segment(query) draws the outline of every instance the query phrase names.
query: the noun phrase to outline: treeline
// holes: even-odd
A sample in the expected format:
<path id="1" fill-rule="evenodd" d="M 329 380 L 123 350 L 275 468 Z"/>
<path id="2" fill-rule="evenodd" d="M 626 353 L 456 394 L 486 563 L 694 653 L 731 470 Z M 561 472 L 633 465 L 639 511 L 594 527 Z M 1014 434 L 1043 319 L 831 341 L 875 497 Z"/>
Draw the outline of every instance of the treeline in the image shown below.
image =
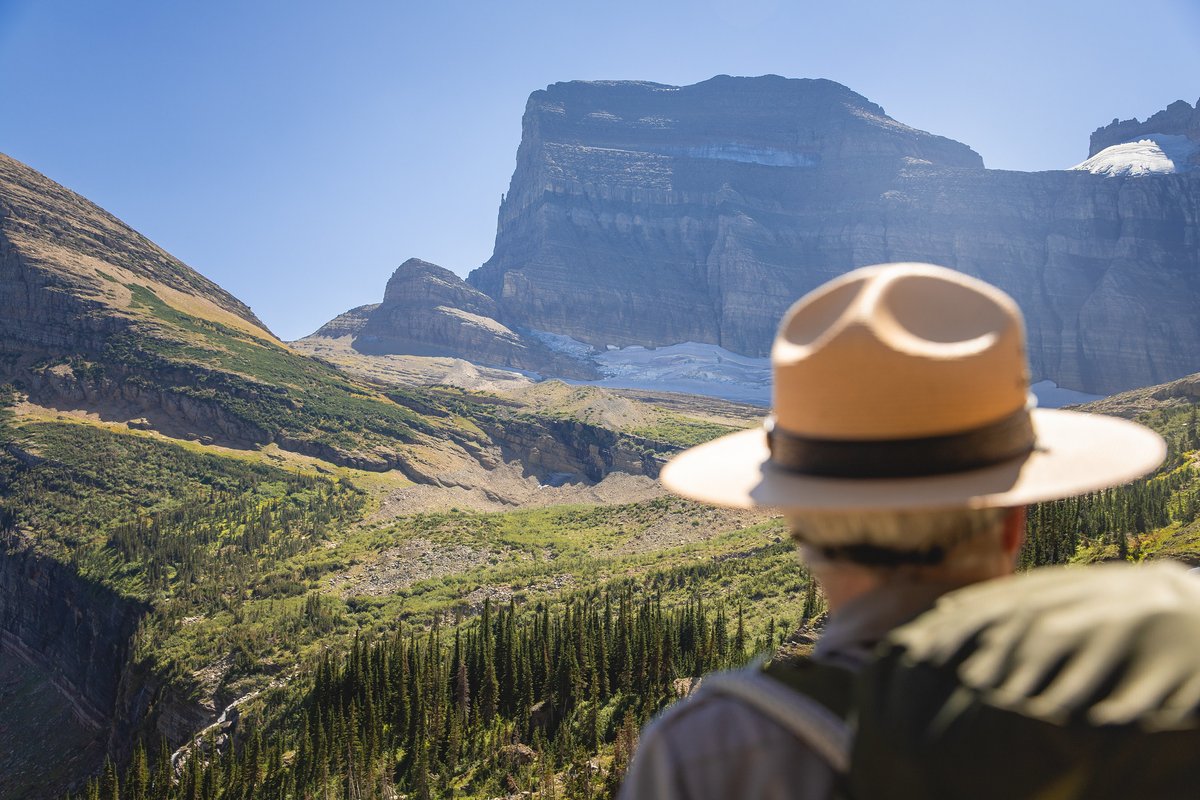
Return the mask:
<path id="1" fill-rule="evenodd" d="M 366 496 L 349 483 L 191 451 L 176 445 L 79 424 L 39 423 L 20 432 L 39 455 L 27 463 L 0 449 L 0 516 L 9 526 L 37 530 L 42 545 L 89 577 L 136 599 L 186 609 L 222 606 L 256 583 L 265 565 L 275 564 L 326 539 L 327 532 L 361 516 Z M 278 596 L 302 595 L 307 587 L 298 578 L 292 586 L 276 587 Z M 0 418 L 0 442 L 18 434 Z"/>
<path id="2" fill-rule="evenodd" d="M 159 675 L 190 691 L 196 687 L 194 671 L 218 658 L 230 658 L 229 681 L 257 672 L 274 657 L 292 656 L 307 643 L 345 623 L 331 607 L 301 608 L 317 574 L 295 556 L 318 547 L 363 514 L 367 496 L 348 482 L 204 452 L 149 437 L 115 432 L 84 423 L 31 422 L 18 427 L 4 418 L 0 402 L 0 549 L 36 546 L 41 554 L 69 564 L 81 576 L 150 606 L 135 635 L 134 657 L 146 660 Z"/>
<path id="3" fill-rule="evenodd" d="M 1021 554 L 1021 566 L 1028 567 L 1067 563 L 1082 546 L 1097 545 L 1109 548 L 1113 557 L 1123 559 L 1133 554 L 1131 539 L 1177 521 L 1184 524 L 1194 522 L 1200 514 L 1200 504 L 1193 470 L 1180 468 L 1200 446 L 1200 430 L 1196 405 L 1153 412 L 1145 421 L 1163 434 L 1168 446 L 1167 459 L 1152 477 L 1131 484 L 1077 497 L 1037 504 L 1028 509 L 1026 539 Z"/>
<path id="4" fill-rule="evenodd" d="M 737 666 L 766 641 L 749 642 L 743 615 L 695 598 L 675 608 L 665 608 L 661 597 L 626 585 L 579 596 L 563 604 L 524 609 L 485 602 L 480 617 L 451 629 L 408 630 L 373 642 L 358 638 L 343 656 L 323 655 L 291 710 L 278 717 L 242 720 L 227 735 L 203 741 L 185 761 L 177 778 L 161 764 L 152 771 L 140 754 L 123 774 L 109 767 L 82 794 L 88 800 L 230 800 L 334 798 L 493 796 L 531 790 L 540 798 L 608 796 L 615 792 L 630 757 L 641 725 L 707 671 Z"/>

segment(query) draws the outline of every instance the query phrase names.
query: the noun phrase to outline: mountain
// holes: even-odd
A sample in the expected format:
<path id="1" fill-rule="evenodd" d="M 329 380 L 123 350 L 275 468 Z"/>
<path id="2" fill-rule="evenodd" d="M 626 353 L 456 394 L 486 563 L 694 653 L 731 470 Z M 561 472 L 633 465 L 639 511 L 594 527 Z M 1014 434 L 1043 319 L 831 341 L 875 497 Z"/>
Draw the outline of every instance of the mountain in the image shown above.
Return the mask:
<path id="1" fill-rule="evenodd" d="M 639 726 L 712 669 L 727 668 L 784 640 L 812 644 L 824 605 L 809 575 L 798 566 L 783 518 L 704 507 L 664 495 L 651 479 L 670 451 L 757 423 L 761 408 L 660 393 L 623 393 L 509 375 L 483 394 L 440 385 L 401 389 L 383 379 L 416 357 L 455 371 L 452 357 L 367 356 L 352 349 L 383 303 L 344 314 L 318 338 L 353 353 L 356 378 L 277 342 L 240 303 L 91 204 L 15 162 L 6 162 L 0 189 L 0 319 L 6 320 L 0 364 L 0 798 L 125 797 L 442 796 L 597 796 L 615 791 Z M 1180 402 L 1147 416 L 1172 442 L 1172 460 L 1148 483 L 1032 511 L 1023 565 L 1131 556 L 1200 559 L 1194 459 L 1199 446 L 1193 404 Z M 397 283 L 400 299 L 418 299 L 431 324 L 461 304 L 488 329 L 493 307 L 477 292 L 419 263 Z M 380 339 L 404 330 L 403 305 L 392 291 L 393 313 L 379 317 Z M 616 368 L 687 354 L 665 348 L 642 360 L 622 351 Z M 564 336 L 519 332 L 518 336 L 571 349 Z M 499 373 L 475 367 L 476 380 Z"/>
<path id="2" fill-rule="evenodd" d="M 496 302 L 448 270 L 420 259 L 412 258 L 399 265 L 387 283 L 382 303 L 362 306 L 340 315 L 295 345 L 301 349 L 319 348 L 322 340 L 349 338 L 351 349 L 366 355 L 408 355 L 468 358 L 485 366 L 551 374 L 572 378 L 589 378 L 597 376 L 586 364 L 553 351 L 537 339 L 510 329 L 498 321 L 499 312 Z"/>
<path id="3" fill-rule="evenodd" d="M 667 454 L 685 445 L 748 425 L 758 410 L 701 404 L 694 409 L 575 391 L 555 382 L 531 385 L 525 398 L 434 389 L 403 389 L 356 377 L 280 343 L 245 305 L 97 206 L 11 158 L 0 156 L 0 800 L 60 798 L 109 761 L 137 766 L 144 750 L 161 765 L 155 786 L 171 794 L 170 755 L 207 729 L 214 748 L 241 734 L 238 719 L 263 705 L 258 695 L 306 681 L 322 652 L 340 649 L 354 633 L 393 629 L 416 613 L 422 624 L 474 613 L 470 593 L 513 592 L 548 598 L 627 554 L 606 549 L 616 533 L 649 550 L 666 540 L 696 542 L 715 518 L 730 522 L 722 531 L 754 522 L 664 503 L 653 479 Z M 429 325 L 451 302 L 489 312 L 491 300 L 434 266 L 416 263 L 392 284 L 381 308 L 423 292 Z M 337 324 L 394 334 L 401 322 L 359 311 Z M 468 546 L 455 533 L 463 509 L 491 510 L 467 523 L 482 538 Z M 543 505 L 606 504 L 593 513 L 539 511 Z M 520 506 L 536 507 L 522 518 L 507 515 Z M 613 503 L 633 503 L 622 518 Z M 103 796 L 131 796 L 110 786 Z"/>
<path id="4" fill-rule="evenodd" d="M 494 255 L 467 280 L 495 301 L 506 326 L 566 336 L 602 350 L 611 346 L 661 347 L 694 341 L 748 356 L 766 356 L 779 318 L 793 300 L 822 282 L 858 266 L 889 261 L 926 261 L 954 267 L 999 285 L 1015 297 L 1027 316 L 1030 357 L 1035 380 L 1050 379 L 1063 388 L 1099 395 L 1176 378 L 1200 368 L 1200 318 L 1193 312 L 1200 295 L 1200 172 L 1189 171 L 1140 177 L 1075 170 L 1028 173 L 985 169 L 979 156 L 964 145 L 902 125 L 861 95 L 830 81 L 719 77 L 680 88 L 641 82 L 569 82 L 534 92 L 526 107 L 516 169 L 500 210 Z M 1172 136 L 1193 135 L 1191 107 L 1183 102 L 1141 124 L 1122 123 L 1093 137 L 1093 147 L 1160 128 Z"/>
<path id="5" fill-rule="evenodd" d="M 789 212 L 810 198 L 846 223 L 845 194 L 875 194 L 894 172 L 917 162 L 952 168 L 982 168 L 982 159 L 966 146 L 901 125 L 863 97 L 832 81 L 720 77 L 687 88 L 637 82 L 560 83 L 533 94 L 527 103 L 515 173 L 501 207 L 494 256 L 468 279 L 499 302 L 503 318 L 528 327 L 566 335 L 593 345 L 666 345 L 689 341 L 715 344 L 748 355 L 764 355 L 768 343 L 760 334 L 795 297 L 786 270 L 806 250 Z"/>
<path id="6" fill-rule="evenodd" d="M 0 153 L 0 303 L 6 312 L 0 319 L 0 343 L 9 370 L 26 368 L 42 356 L 55 356 L 66 350 L 91 351 L 102 349 L 106 335 L 122 330 L 139 315 L 134 286 L 153 291 L 218 324 L 271 341 L 273 337 L 247 306 L 204 277 L 184 265 L 102 209 L 10 157 Z"/>
<path id="7" fill-rule="evenodd" d="M 1200 166 L 1200 100 L 1195 108 L 1180 99 L 1142 122 L 1136 119 L 1124 120 L 1114 119 L 1111 124 L 1097 129 L 1091 135 L 1088 159 L 1072 168 L 1110 176 L 1137 176 L 1153 174 L 1174 174 L 1193 170 Z"/>
<path id="8" fill-rule="evenodd" d="M 414 465 L 413 448 L 445 446 L 445 425 L 352 380 L 327 365 L 297 353 L 279 342 L 244 304 L 92 203 L 7 156 L 0 156 L 0 339 L 0 384 L 11 383 L 38 404 L 59 409 L 73 409 L 110 421 L 130 423 L 178 437 L 247 448 L 270 445 L 343 464 L 379 470 Z"/>
<path id="9" fill-rule="evenodd" d="M 1089 158 L 1098 154 L 1106 148 L 1124 143 L 1136 141 L 1141 138 L 1152 134 L 1181 135 L 1193 141 L 1200 141 L 1200 99 L 1194 108 L 1182 99 L 1170 104 L 1164 109 L 1148 117 L 1144 122 L 1137 119 L 1121 120 L 1114 118 L 1110 124 L 1099 128 L 1091 134 L 1089 145 Z"/>

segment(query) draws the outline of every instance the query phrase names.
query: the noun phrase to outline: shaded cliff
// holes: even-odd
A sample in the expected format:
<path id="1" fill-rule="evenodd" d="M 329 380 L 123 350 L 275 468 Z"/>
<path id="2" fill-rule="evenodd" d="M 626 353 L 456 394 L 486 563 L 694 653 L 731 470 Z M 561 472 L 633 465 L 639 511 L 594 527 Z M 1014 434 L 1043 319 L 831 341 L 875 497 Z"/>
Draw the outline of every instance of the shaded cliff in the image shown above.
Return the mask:
<path id="1" fill-rule="evenodd" d="M 1191 311 L 1200 295 L 1200 177 L 1194 173 L 1130 179 L 1075 172 L 1024 173 L 988 170 L 967 146 L 901 125 L 860 95 L 829 81 L 721 77 L 686 88 L 628 82 L 558 83 L 530 96 L 515 173 L 501 208 L 494 255 L 467 280 L 497 301 L 501 322 L 570 336 L 594 346 L 702 342 L 750 355 L 766 355 L 778 320 L 792 301 L 821 282 L 855 267 L 886 261 L 927 261 L 954 267 L 994 282 L 1017 297 L 1028 318 L 1033 372 L 1066 388 L 1099 394 L 1167 380 L 1200 369 L 1200 320 Z"/>
<path id="2" fill-rule="evenodd" d="M 135 658 L 132 647 L 136 629 L 148 608 L 81 576 L 70 567 L 39 554 L 10 531 L 0 536 L 0 656 L 33 674 L 48 696 L 36 708 L 44 715 L 55 714 L 57 727 L 37 749 L 28 748 L 28 734 L 39 727 L 40 719 L 14 719 L 6 710 L 0 734 L 9 762 L 0 778 L 0 797 L 55 798 L 98 770 L 106 757 L 122 764 L 140 739 L 153 751 L 162 735 L 174 744 L 211 716 L 210 710 L 199 705 Z M 29 692 L 28 685 L 10 700 L 16 708 Z M 15 727 L 19 722 L 30 726 L 22 731 Z"/>

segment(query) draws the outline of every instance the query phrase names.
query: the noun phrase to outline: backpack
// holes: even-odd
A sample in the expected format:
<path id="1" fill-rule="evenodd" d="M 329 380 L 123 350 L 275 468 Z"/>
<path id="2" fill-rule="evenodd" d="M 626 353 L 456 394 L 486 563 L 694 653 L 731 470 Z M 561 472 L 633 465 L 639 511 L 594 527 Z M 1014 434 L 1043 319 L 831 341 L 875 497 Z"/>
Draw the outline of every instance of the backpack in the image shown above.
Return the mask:
<path id="1" fill-rule="evenodd" d="M 860 672 L 803 658 L 779 661 L 706 679 L 709 689 L 739 698 L 796 734 L 836 771 L 840 796 L 862 800 L 882 798 L 978 798 L 985 800 L 1100 798 L 1154 799 L 1200 797 L 1200 580 L 1176 565 L 1114 566 L 1055 567 L 971 586 L 943 596 L 935 607 L 889 633 Z"/>

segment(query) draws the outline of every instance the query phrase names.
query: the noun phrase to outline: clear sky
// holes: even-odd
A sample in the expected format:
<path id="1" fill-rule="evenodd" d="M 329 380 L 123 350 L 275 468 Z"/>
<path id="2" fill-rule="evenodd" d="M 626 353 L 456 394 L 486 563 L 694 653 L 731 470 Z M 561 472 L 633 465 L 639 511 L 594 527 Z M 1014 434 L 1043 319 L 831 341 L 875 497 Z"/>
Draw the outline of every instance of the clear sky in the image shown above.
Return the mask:
<path id="1" fill-rule="evenodd" d="M 1086 157 L 1089 132 L 1115 118 L 1145 117 L 1179 98 L 1194 104 L 1200 95 L 1200 4 L 1197 0 L 938 2 L 761 0 L 485 2 L 246 0 L 0 0 L 0 149 L 93 200 L 248 303 L 284 339 L 300 338 L 342 310 L 379 299 L 391 270 L 413 255 L 465 274 L 491 256 L 499 200 L 514 167 L 522 111 L 529 93 L 553 82 L 576 79 L 640 79 L 685 86 L 719 74 L 830 78 L 868 97 L 901 122 L 970 144 L 991 168 L 1035 170 L 1069 167 Z"/>

